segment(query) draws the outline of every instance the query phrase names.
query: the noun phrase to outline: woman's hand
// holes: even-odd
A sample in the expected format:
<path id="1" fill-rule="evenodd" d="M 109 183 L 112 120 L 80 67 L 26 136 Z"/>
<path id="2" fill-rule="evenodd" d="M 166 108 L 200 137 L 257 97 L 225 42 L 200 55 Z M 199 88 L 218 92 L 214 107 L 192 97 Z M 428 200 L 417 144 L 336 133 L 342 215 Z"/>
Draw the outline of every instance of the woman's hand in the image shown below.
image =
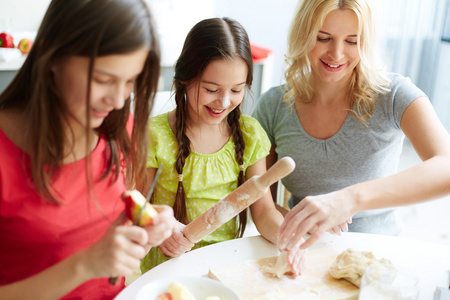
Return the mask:
<path id="1" fill-rule="evenodd" d="M 176 226 L 173 228 L 172 235 L 162 243 L 159 247 L 165 256 L 170 257 L 177 257 L 192 249 L 195 244 L 189 241 L 184 235 L 184 229 L 187 226 L 177 221 L 176 222 Z"/>
<path id="2" fill-rule="evenodd" d="M 327 194 L 315 196 L 310 196 L 306 197 L 287 214 L 278 234 L 278 237 L 280 249 L 285 249 L 289 250 L 298 247 L 305 249 L 312 245 L 318 239 L 322 236 L 324 232 L 328 230 L 337 231 L 340 225 L 344 231 L 348 229 L 347 222 L 351 222 L 351 218 L 353 214 L 353 205 L 351 199 L 347 193 L 340 191 Z M 301 241 L 306 233 L 311 233 L 310 238 L 305 242 Z"/>
<path id="3" fill-rule="evenodd" d="M 343 223 L 333 227 L 330 229 L 326 231 L 329 232 L 329 233 L 341 236 L 341 233 L 344 232 L 348 232 L 348 224 L 351 224 L 352 222 L 352 218 L 351 218 L 349 219 Z"/>
<path id="4" fill-rule="evenodd" d="M 300 247 L 294 247 L 288 251 L 288 254 L 287 259 L 288 263 L 291 267 L 291 272 L 293 273 L 294 277 L 300 276 L 304 270 L 306 266 L 306 257 L 307 249 L 300 249 Z M 301 243 L 303 243 L 305 239 L 301 238 Z"/>
<path id="5" fill-rule="evenodd" d="M 148 242 L 146 245 L 146 249 L 148 253 L 151 247 L 159 246 L 167 239 L 172 235 L 172 232 L 177 223 L 176 219 L 174 217 L 172 208 L 166 205 L 153 205 L 153 206 L 159 214 L 153 218 L 152 224 L 147 226 L 143 227 L 148 233 Z"/>

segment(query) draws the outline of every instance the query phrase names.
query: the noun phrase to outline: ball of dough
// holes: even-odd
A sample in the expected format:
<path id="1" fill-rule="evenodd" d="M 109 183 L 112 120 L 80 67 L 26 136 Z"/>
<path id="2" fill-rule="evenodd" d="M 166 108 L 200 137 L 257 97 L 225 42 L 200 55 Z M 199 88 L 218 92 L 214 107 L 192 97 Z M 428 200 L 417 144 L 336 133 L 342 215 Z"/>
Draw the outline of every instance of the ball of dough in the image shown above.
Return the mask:
<path id="1" fill-rule="evenodd" d="M 361 283 L 361 279 L 367 267 L 375 263 L 389 264 L 389 265 L 393 264 L 388 260 L 384 259 L 377 260 L 372 252 L 368 252 L 358 251 L 352 249 L 348 249 L 339 254 L 334 262 L 331 266 L 329 270 L 330 275 L 337 279 L 343 278 L 347 280 L 353 284 L 359 287 Z"/>

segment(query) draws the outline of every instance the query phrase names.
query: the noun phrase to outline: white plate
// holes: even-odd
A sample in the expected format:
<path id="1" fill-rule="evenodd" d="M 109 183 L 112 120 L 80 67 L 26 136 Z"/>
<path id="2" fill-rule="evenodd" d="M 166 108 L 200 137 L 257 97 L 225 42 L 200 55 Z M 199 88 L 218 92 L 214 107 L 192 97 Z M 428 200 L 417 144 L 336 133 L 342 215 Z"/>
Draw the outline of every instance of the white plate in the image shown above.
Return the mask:
<path id="1" fill-rule="evenodd" d="M 241 298 L 232 290 L 223 284 L 215 280 L 201 277 L 165 277 L 151 282 L 147 284 L 139 290 L 135 299 L 136 300 L 156 300 L 158 295 L 167 292 L 168 287 L 171 282 L 177 281 L 185 287 L 195 296 L 197 300 L 203 300 L 209 296 L 216 296 L 220 297 L 220 300 L 240 300 Z"/>
<path id="2" fill-rule="evenodd" d="M 5 61 L 5 62 L 17 59 L 21 57 L 22 55 L 22 54 L 19 49 L 15 48 L 6 48 L 0 47 L 0 61 Z"/>

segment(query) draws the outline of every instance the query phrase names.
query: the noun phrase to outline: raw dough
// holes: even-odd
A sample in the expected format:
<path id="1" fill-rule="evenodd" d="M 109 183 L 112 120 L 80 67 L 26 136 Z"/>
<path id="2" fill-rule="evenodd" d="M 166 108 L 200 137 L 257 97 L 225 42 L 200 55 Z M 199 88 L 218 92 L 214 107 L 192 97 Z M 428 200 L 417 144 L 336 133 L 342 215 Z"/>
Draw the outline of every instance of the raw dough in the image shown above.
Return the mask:
<path id="1" fill-rule="evenodd" d="M 337 279 L 343 278 L 347 280 L 357 286 L 360 287 L 362 277 L 367 267 L 375 263 L 386 264 L 393 265 L 390 261 L 386 259 L 377 260 L 372 252 L 366 252 L 347 249 L 337 256 L 336 260 L 334 262 L 331 266 L 329 270 L 330 275 Z"/>
<path id="2" fill-rule="evenodd" d="M 286 251 L 282 251 L 280 255 L 278 257 L 274 265 L 270 267 L 264 267 L 264 271 L 265 271 L 270 274 L 279 278 L 286 273 L 291 272 L 291 267 L 288 263 L 287 256 L 288 256 L 288 252 Z"/>

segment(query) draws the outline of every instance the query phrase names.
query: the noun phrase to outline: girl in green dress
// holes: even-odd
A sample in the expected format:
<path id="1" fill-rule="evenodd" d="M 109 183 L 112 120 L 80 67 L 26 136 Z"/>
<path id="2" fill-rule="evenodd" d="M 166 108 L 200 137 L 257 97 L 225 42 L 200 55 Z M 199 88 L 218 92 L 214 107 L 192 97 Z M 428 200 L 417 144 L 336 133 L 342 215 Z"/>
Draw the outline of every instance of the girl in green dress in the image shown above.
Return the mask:
<path id="1" fill-rule="evenodd" d="M 172 206 L 178 223 L 171 237 L 158 247 L 152 248 L 146 257 L 141 261 L 141 270 L 144 272 L 172 257 L 176 257 L 192 249 L 243 236 L 247 220 L 247 210 L 242 211 L 238 218 L 234 218 L 220 227 L 195 245 L 185 238 L 183 234 L 185 226 L 234 190 L 247 179 L 253 176 L 263 174 L 266 170 L 265 158 L 270 151 L 271 144 L 265 132 L 257 121 L 251 117 L 241 114 L 240 105 L 243 100 L 245 91 L 251 87 L 253 72 L 253 63 L 249 40 L 245 29 L 236 21 L 226 18 L 215 18 L 204 20 L 195 25 L 188 34 L 180 56 L 175 66 L 175 74 L 173 84 L 175 91 L 176 110 L 152 118 L 150 122 L 150 145 L 147 166 L 150 179 L 154 178 L 157 168 L 163 168 L 162 172 L 155 189 L 152 202 Z M 259 232 L 272 243 L 277 243 L 277 233 L 284 217 L 276 210 L 270 191 L 250 206 L 252 218 Z M 292 270 L 295 275 L 299 274 L 304 263 L 303 252 L 293 249 L 289 254 L 289 261 L 292 265 Z"/>

